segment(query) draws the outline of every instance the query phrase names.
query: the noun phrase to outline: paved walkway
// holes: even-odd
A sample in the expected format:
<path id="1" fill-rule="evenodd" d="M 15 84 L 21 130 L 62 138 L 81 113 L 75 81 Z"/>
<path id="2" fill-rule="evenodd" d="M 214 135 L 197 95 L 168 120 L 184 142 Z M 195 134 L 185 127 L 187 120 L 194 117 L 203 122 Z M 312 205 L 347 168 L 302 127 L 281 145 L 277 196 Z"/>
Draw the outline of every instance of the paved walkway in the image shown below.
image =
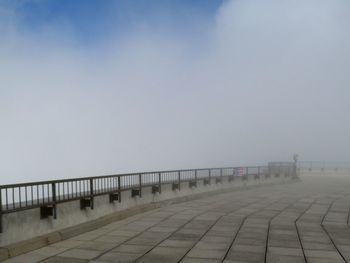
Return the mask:
<path id="1" fill-rule="evenodd" d="M 207 263 L 225 262 L 229 263 L 248 262 L 292 262 L 329 263 L 350 262 L 350 239 L 349 216 L 350 194 L 350 176 L 303 176 L 303 182 L 273 186 L 267 186 L 222 194 L 170 206 L 134 216 L 124 220 L 113 223 L 101 228 L 6 261 L 5 262 L 29 263 L 33 262 L 54 263 L 75 263 L 148 262 L 152 263 L 163 262 L 200 262 Z"/>

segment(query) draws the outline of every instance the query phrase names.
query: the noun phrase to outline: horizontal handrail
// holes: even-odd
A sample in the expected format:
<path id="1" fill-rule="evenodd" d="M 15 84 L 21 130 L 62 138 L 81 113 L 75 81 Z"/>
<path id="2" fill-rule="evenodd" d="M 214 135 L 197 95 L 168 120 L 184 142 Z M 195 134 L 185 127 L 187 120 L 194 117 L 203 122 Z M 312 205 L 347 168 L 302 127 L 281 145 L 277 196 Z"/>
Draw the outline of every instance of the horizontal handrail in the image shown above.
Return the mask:
<path id="1" fill-rule="evenodd" d="M 187 169 L 173 170 L 163 170 L 157 171 L 139 172 L 125 173 L 117 174 L 105 175 L 89 177 L 78 177 L 74 178 L 60 179 L 44 181 L 37 181 L 33 182 L 21 183 L 10 184 L 0 185 L 0 188 L 15 187 L 23 186 L 28 185 L 26 186 L 41 184 L 57 183 L 62 182 L 70 182 L 74 181 L 85 180 L 94 179 L 111 177 L 126 176 L 142 174 L 166 173 L 177 172 L 181 172 L 196 171 L 194 170 L 201 171 L 205 170 L 232 169 L 237 169 L 242 168 L 247 169 L 256 169 L 260 167 L 262 168 L 263 167 L 267 168 L 267 166 L 238 166 L 236 167 L 226 167 L 204 168 Z"/>
<path id="2" fill-rule="evenodd" d="M 247 166 L 245 167 L 222 167 L 193 169 L 171 170 L 147 172 L 140 172 L 86 177 L 44 181 L 0 185 L 0 233 L 1 231 L 1 215 L 31 209 L 38 208 L 42 209 L 44 214 L 50 212 L 56 219 L 56 205 L 62 203 L 77 200 L 81 200 L 81 208 L 89 207 L 93 210 L 93 198 L 102 195 L 110 195 L 110 200 L 116 200 L 121 201 L 121 191 L 131 190 L 133 196 L 142 196 L 142 188 L 152 186 L 152 193 L 161 192 L 162 185 L 169 184 L 173 184 L 173 189 L 180 189 L 180 183 L 186 182 L 190 182 L 190 187 L 196 187 L 199 180 L 206 180 L 204 184 L 208 184 L 211 178 L 218 178 L 215 183 L 222 182 L 221 177 L 227 177 L 255 175 L 259 179 L 261 175 L 271 173 L 268 166 Z M 281 164 L 278 168 L 278 172 L 281 173 L 281 167 L 288 167 L 288 174 L 292 172 L 289 166 Z"/>

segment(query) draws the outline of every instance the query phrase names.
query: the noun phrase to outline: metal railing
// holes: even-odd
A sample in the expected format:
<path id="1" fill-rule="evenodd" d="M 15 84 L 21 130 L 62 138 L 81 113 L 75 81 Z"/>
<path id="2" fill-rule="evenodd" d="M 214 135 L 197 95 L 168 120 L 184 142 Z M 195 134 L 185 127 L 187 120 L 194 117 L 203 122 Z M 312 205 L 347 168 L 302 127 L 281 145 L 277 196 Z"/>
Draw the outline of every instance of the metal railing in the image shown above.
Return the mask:
<path id="1" fill-rule="evenodd" d="M 121 202 L 121 192 L 131 190 L 133 196 L 142 196 L 142 188 L 152 186 L 152 193 L 156 192 L 161 193 L 162 185 L 169 184 L 173 184 L 173 190 L 176 189 L 180 190 L 180 183 L 185 182 L 190 182 L 190 187 L 197 186 L 197 181 L 202 180 L 210 184 L 212 178 L 217 178 L 216 183 L 222 182 L 223 176 L 232 178 L 240 175 L 244 179 L 251 175 L 255 175 L 255 179 L 265 175 L 269 175 L 269 170 L 267 166 L 252 166 L 248 167 L 230 167 L 178 170 L 134 173 L 110 175 L 92 177 L 57 180 L 35 182 L 3 185 L 0 186 L 0 232 L 2 232 L 2 215 L 21 211 L 29 209 L 40 208 L 41 215 L 42 219 L 51 216 L 56 220 L 57 214 L 56 206 L 61 203 L 77 200 L 81 200 L 81 210 L 87 207 L 94 208 L 93 200 L 95 196 L 106 195 L 110 195 L 110 202 L 117 201 Z"/>
<path id="2" fill-rule="evenodd" d="M 350 173 L 350 163 L 348 162 L 338 162 L 318 161 L 301 161 L 299 162 L 298 163 L 298 170 L 300 171 L 315 172 L 345 172 Z"/>

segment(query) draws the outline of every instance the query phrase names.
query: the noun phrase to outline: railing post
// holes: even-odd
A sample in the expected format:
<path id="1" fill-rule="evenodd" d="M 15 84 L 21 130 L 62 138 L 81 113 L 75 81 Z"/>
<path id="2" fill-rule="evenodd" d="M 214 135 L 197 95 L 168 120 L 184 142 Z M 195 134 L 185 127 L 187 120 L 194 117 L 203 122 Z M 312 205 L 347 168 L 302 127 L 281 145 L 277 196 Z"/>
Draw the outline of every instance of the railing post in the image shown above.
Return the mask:
<path id="1" fill-rule="evenodd" d="M 159 193 L 161 193 L 161 174 L 159 171 L 158 175 L 159 185 Z"/>
<path id="2" fill-rule="evenodd" d="M 93 180 L 91 177 L 90 182 L 90 198 L 91 204 L 90 208 L 93 209 L 94 209 L 94 187 Z"/>
<path id="3" fill-rule="evenodd" d="M 139 185 L 140 195 L 138 196 L 142 197 L 142 174 L 139 174 Z"/>
<path id="4" fill-rule="evenodd" d="M 118 185 L 118 200 L 120 204 L 121 201 L 121 183 L 120 176 L 117 177 Z"/>
<path id="5" fill-rule="evenodd" d="M 223 170 L 224 169 L 220 168 L 220 175 L 222 181 L 223 174 Z"/>
<path id="6" fill-rule="evenodd" d="M 52 194 L 53 210 L 53 218 L 56 219 L 57 219 L 57 215 L 56 202 L 56 184 L 54 183 L 52 183 Z"/>
<path id="7" fill-rule="evenodd" d="M 281 165 L 279 165 L 279 171 L 278 172 L 281 177 Z"/>
<path id="8" fill-rule="evenodd" d="M 195 183 L 197 187 L 197 170 L 195 170 Z"/>
<path id="9" fill-rule="evenodd" d="M 181 180 L 180 171 L 178 171 L 178 184 L 179 186 L 178 188 L 180 191 L 181 187 Z"/>
<path id="10" fill-rule="evenodd" d="M 210 168 L 208 173 L 209 183 L 211 183 L 211 170 Z"/>
<path id="11" fill-rule="evenodd" d="M 2 206 L 3 208 L 2 203 L 2 188 L 0 188 L 0 233 L 4 232 L 3 231 L 2 212 Z"/>
<path id="12" fill-rule="evenodd" d="M 261 167 L 259 165 L 258 170 L 258 176 L 260 180 L 260 169 Z"/>

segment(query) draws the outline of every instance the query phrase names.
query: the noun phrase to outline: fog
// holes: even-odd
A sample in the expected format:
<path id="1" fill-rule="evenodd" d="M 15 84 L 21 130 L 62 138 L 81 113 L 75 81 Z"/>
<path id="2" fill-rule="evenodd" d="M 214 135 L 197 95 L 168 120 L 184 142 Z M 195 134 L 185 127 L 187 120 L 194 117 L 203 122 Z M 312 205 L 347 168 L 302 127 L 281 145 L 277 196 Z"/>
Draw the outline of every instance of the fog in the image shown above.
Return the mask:
<path id="1" fill-rule="evenodd" d="M 152 170 L 264 164 L 268 161 L 291 160 L 294 153 L 298 153 L 302 160 L 348 161 L 350 154 L 350 103 L 350 2 L 346 0 L 264 0 L 224 1 L 215 14 L 215 19 L 206 21 L 198 20 L 192 33 L 176 31 L 171 23 L 156 27 L 144 21 L 135 21 L 136 26 L 123 36 L 111 35 L 96 47 L 82 47 L 77 44 L 68 22 L 44 28 L 34 33 L 18 30 L 18 17 L 12 5 L 0 5 L 0 184 L 18 182 Z"/>

